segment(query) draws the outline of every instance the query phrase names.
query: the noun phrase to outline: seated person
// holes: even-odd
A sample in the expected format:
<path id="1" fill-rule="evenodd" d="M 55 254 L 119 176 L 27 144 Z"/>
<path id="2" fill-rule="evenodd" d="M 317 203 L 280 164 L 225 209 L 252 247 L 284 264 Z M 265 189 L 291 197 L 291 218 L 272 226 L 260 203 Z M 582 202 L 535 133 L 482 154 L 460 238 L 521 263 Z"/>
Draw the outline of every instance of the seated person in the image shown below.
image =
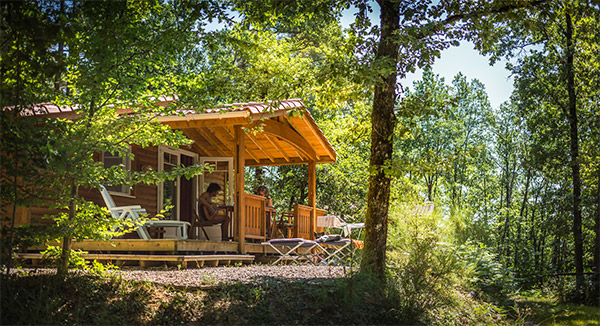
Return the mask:
<path id="1" fill-rule="evenodd" d="M 214 225 L 221 223 L 221 236 L 223 241 L 229 239 L 228 230 L 230 222 L 230 218 L 224 210 L 223 208 L 219 209 L 216 204 L 212 203 L 213 198 L 217 196 L 218 192 L 221 191 L 221 187 L 215 183 L 211 183 L 208 187 L 206 192 L 202 193 L 199 197 L 199 212 L 200 218 L 204 220 L 210 222 Z"/>
<path id="2" fill-rule="evenodd" d="M 269 189 L 265 186 L 259 186 L 256 190 L 256 194 L 262 196 L 266 198 L 266 206 L 269 207 L 273 207 L 273 205 L 272 201 L 269 196 Z"/>

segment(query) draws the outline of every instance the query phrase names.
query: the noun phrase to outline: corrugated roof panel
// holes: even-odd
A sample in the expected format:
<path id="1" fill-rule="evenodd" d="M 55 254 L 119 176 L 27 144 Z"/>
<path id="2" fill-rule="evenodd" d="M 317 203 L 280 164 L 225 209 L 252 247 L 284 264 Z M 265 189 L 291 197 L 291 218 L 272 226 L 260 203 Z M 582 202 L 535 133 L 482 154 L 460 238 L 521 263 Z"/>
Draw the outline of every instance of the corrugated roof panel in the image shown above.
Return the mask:
<path id="1" fill-rule="evenodd" d="M 300 99 L 289 99 L 291 100 L 273 101 L 266 103 L 248 102 L 250 103 L 236 103 L 207 109 L 203 112 L 207 114 L 214 113 L 243 111 L 247 111 L 253 114 L 257 114 L 272 111 L 276 111 L 285 110 L 291 108 L 299 108 L 304 106 Z M 25 116 L 52 114 L 70 113 L 77 110 L 79 106 L 69 107 L 60 107 L 52 103 L 41 103 L 33 107 L 23 110 L 21 114 Z M 181 109 L 176 112 L 188 115 L 203 114 L 193 109 Z M 158 103 L 161 105 L 165 105 L 173 103 L 173 100 L 169 98 L 160 98 L 161 102 Z M 270 105 L 276 103 L 280 104 L 276 107 Z"/>

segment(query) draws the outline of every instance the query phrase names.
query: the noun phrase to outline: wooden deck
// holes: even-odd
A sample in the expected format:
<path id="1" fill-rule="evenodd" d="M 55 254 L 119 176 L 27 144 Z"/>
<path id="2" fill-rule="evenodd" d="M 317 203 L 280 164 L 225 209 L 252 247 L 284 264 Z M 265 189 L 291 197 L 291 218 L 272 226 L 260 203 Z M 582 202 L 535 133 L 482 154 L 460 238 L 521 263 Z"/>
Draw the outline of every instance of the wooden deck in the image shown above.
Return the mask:
<path id="1" fill-rule="evenodd" d="M 243 263 L 248 264 L 254 262 L 254 255 L 166 255 L 144 254 L 83 254 L 82 257 L 87 260 L 95 260 L 103 262 L 109 262 L 117 266 L 132 265 L 138 265 L 141 267 L 149 267 L 159 265 L 176 266 L 180 266 L 181 268 L 196 267 L 227 265 Z M 39 253 L 17 253 L 17 258 L 32 265 L 40 265 L 43 261 L 43 256 Z"/>
<path id="2" fill-rule="evenodd" d="M 144 240 L 142 239 L 115 239 L 110 241 L 100 241 L 86 240 L 73 243 L 72 249 L 90 252 L 107 253 L 138 253 L 142 252 L 149 253 L 167 253 L 175 255 L 180 254 L 208 254 L 212 253 L 235 254 L 241 254 L 238 251 L 239 246 L 238 242 L 232 241 L 225 242 L 215 241 L 193 240 L 161 239 Z M 243 254 L 261 254 L 276 253 L 270 247 L 257 243 L 246 243 L 246 250 Z M 28 251 L 39 251 L 44 250 L 47 246 L 35 246 L 28 248 Z M 58 245 L 55 243 L 50 243 L 50 245 Z"/>
<path id="3" fill-rule="evenodd" d="M 111 241 L 100 241 L 86 240 L 73 243 L 72 250 L 81 250 L 88 253 L 81 255 L 87 260 L 96 260 L 104 262 L 110 262 L 118 266 L 129 265 L 137 265 L 141 267 L 162 266 L 180 266 L 181 268 L 217 266 L 221 265 L 248 264 L 258 261 L 262 261 L 265 256 L 278 254 L 269 246 L 258 243 L 246 243 L 246 253 L 238 253 L 238 242 L 228 242 L 193 240 L 161 239 L 150 240 L 134 239 L 115 239 Z M 47 248 L 45 246 L 36 246 L 28 248 L 27 252 L 15 254 L 26 264 L 37 265 L 42 264 L 42 256 L 39 252 Z M 48 245 L 57 245 L 55 242 Z"/>

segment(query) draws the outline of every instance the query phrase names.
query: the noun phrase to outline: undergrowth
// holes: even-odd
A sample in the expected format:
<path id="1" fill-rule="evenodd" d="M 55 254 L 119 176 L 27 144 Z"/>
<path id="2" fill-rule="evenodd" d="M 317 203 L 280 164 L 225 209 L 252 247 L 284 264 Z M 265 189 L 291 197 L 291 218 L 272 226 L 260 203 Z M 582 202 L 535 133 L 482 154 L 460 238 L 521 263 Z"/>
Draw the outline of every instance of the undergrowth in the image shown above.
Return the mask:
<path id="1" fill-rule="evenodd" d="M 438 305 L 423 314 L 414 314 L 393 284 L 380 287 L 367 278 L 358 276 L 334 280 L 292 281 L 274 278 L 265 278 L 261 284 L 218 284 L 209 289 L 180 289 L 146 282 L 126 281 L 116 276 L 80 273 L 70 275 L 64 280 L 51 275 L 13 275 L 2 281 L 1 324 L 86 325 L 108 324 L 115 325 L 225 324 L 240 325 L 270 324 L 285 325 L 329 325 L 348 324 L 352 325 L 375 324 L 381 325 L 418 324 L 458 324 L 462 325 L 495 324 L 501 322 L 501 315 L 496 311 L 460 292 L 454 292 L 438 301 Z"/>

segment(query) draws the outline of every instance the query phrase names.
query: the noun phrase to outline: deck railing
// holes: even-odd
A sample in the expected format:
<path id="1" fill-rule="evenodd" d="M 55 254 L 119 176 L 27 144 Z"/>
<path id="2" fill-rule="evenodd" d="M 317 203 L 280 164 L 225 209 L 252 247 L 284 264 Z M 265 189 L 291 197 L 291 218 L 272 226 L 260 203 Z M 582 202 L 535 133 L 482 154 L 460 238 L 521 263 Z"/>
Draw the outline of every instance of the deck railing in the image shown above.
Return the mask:
<path id="1" fill-rule="evenodd" d="M 314 235 L 311 229 L 311 215 L 312 207 L 303 205 L 296 204 L 294 207 L 293 237 L 297 237 L 307 239 L 314 239 Z M 326 211 L 322 209 L 316 209 L 316 215 L 314 223 L 316 223 L 316 217 L 325 215 Z M 320 230 L 315 227 L 316 232 L 320 231 Z"/>
<path id="2" fill-rule="evenodd" d="M 245 237 L 251 239 L 260 239 L 265 240 L 266 236 L 266 213 L 265 211 L 266 207 L 265 198 L 261 196 L 246 193 L 244 195 L 245 215 Z"/>

